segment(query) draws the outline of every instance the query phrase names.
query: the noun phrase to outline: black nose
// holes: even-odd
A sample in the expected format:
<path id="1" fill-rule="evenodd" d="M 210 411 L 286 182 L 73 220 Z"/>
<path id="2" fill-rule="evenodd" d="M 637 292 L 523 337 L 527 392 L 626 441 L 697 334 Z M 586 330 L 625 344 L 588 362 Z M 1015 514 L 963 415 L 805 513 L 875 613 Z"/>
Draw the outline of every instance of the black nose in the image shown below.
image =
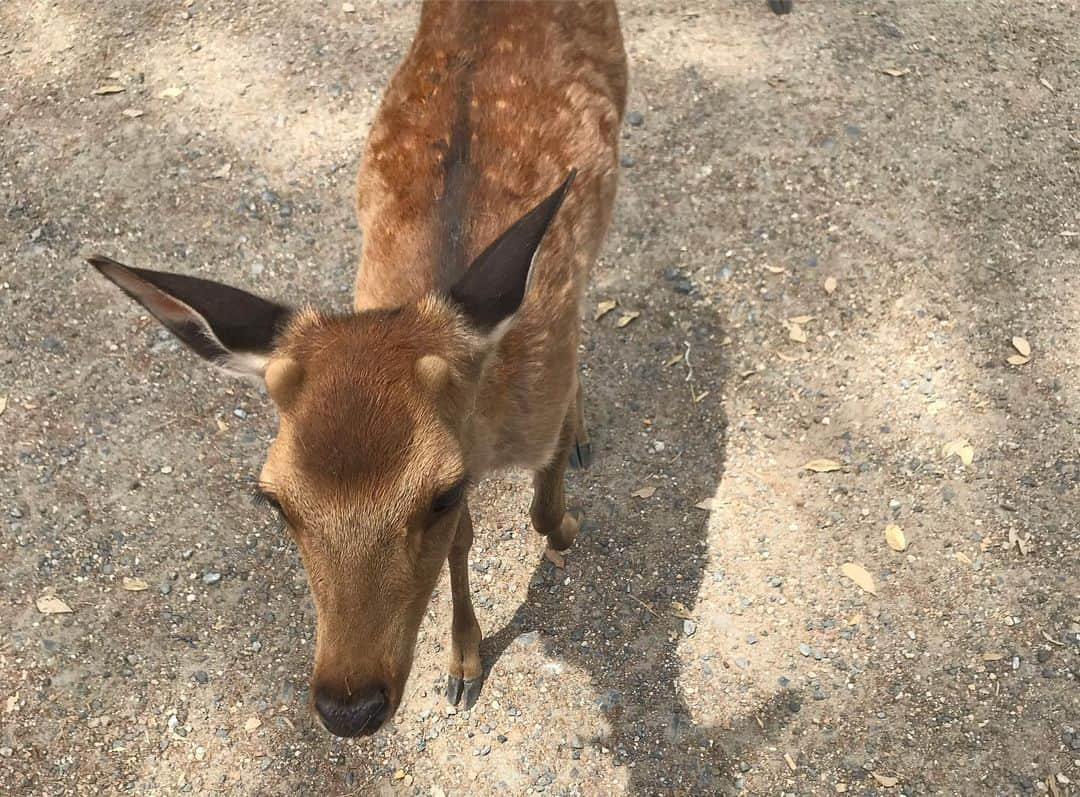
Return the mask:
<path id="1" fill-rule="evenodd" d="M 361 692 L 354 692 L 351 696 L 342 698 L 322 689 L 317 689 L 315 695 L 315 707 L 328 731 L 337 736 L 348 737 L 373 734 L 380 728 L 386 719 L 389 705 L 386 686 L 378 686 Z"/>

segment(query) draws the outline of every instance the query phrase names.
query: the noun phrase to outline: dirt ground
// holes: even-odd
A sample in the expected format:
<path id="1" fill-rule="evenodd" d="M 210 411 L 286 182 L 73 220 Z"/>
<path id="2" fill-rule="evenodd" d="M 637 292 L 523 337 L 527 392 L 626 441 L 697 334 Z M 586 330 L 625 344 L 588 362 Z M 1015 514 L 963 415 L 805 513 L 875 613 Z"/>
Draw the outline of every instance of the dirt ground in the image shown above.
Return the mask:
<path id="1" fill-rule="evenodd" d="M 341 741 L 320 730 L 306 709 L 314 614 L 293 544 L 247 496 L 275 421 L 258 389 L 209 371 L 79 260 L 96 250 L 130 263 L 226 280 L 267 295 L 345 308 L 361 242 L 351 210 L 357 157 L 382 87 L 411 38 L 415 4 L 219 0 L 8 0 L 0 5 L 0 659 L 0 781 L 14 794 L 696 795 L 701 794 L 1077 794 L 1080 777 L 1080 56 L 1080 5 L 1066 2 L 800 2 L 791 16 L 772 16 L 762 2 L 624 2 L 622 10 L 633 79 L 615 223 L 584 309 L 583 365 L 597 462 L 569 484 L 586 529 L 558 570 L 527 523 L 528 477 L 513 473 L 486 481 L 472 501 L 479 534 L 471 565 L 489 678 L 473 711 L 449 711 L 440 692 L 451 607 L 445 578 L 424 621 L 407 696 L 392 726 L 372 739 Z M 43 615 L 35 602 L 54 594 L 72 613 Z M 848 563 L 863 567 L 876 595 L 844 573 Z M 902 529 L 906 552 L 887 545 L 886 525 Z M 1030 360 L 1014 365 L 1014 336 L 1030 344 Z M 595 321 L 596 305 L 611 298 L 619 307 Z M 806 470 L 813 459 L 831 460 L 839 469 Z"/>

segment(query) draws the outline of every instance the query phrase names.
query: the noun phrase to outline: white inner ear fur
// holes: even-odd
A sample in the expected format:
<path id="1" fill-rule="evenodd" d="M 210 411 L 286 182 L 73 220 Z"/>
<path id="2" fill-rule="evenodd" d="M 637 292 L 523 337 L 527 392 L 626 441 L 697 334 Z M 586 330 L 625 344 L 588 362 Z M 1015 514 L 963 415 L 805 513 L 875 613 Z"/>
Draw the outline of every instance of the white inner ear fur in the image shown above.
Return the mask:
<path id="1" fill-rule="evenodd" d="M 486 333 L 483 337 L 485 347 L 491 352 L 497 347 L 502 338 L 506 333 L 512 327 L 516 320 L 517 312 L 510 315 L 498 323 L 493 329 Z"/>
<path id="2" fill-rule="evenodd" d="M 257 383 L 262 382 L 262 375 L 269 359 L 267 355 L 245 352 L 235 352 L 229 351 L 226 357 L 212 362 L 213 366 L 233 376 L 245 378 Z"/>

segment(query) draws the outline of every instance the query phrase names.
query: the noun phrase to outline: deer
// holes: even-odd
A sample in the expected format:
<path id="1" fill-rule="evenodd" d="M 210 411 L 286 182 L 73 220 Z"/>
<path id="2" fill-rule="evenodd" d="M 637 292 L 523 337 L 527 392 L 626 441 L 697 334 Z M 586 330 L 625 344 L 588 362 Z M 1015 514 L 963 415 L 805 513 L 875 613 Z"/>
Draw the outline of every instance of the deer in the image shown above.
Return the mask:
<path id="1" fill-rule="evenodd" d="M 201 277 L 127 266 L 96 254 L 86 260 L 203 359 L 222 370 L 261 382 L 276 411 L 277 427 L 257 479 L 258 498 L 281 516 L 298 548 L 316 611 L 309 707 L 327 732 L 343 737 L 374 734 L 398 710 L 412 666 L 419 628 L 445 564 L 449 569 L 453 613 L 445 694 L 452 705 L 474 706 L 482 685 L 481 632 L 470 597 L 468 560 L 474 534 L 469 505 L 469 488 L 488 474 L 512 467 L 532 471 L 531 524 L 553 550 L 565 550 L 575 542 L 580 520 L 567 511 L 564 485 L 567 466 L 587 467 L 592 457 L 577 363 L 583 295 L 612 217 L 618 166 L 618 134 L 626 102 L 628 68 L 614 0 L 570 2 L 473 2 L 425 0 L 411 47 L 390 80 L 369 131 L 356 185 L 362 246 L 351 311 L 343 313 L 272 300 Z"/>

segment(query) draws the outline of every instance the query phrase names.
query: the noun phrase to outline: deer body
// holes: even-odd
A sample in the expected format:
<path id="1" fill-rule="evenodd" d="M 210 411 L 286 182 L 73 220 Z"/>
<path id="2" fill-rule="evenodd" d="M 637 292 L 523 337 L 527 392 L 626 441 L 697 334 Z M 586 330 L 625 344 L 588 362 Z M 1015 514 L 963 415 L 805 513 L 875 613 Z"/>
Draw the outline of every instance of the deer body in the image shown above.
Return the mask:
<path id="1" fill-rule="evenodd" d="M 614 4 L 603 2 L 425 2 L 410 52 L 393 77 L 373 124 L 358 181 L 359 215 L 364 238 L 353 312 L 341 316 L 307 308 L 297 310 L 206 279 L 126 267 L 101 256 L 89 261 L 198 353 L 221 367 L 262 378 L 279 414 L 279 427 L 259 477 L 261 495 L 284 517 L 300 549 L 316 609 L 316 645 L 311 692 L 316 715 L 331 732 L 345 736 L 373 733 L 394 713 L 402 698 L 420 622 L 444 562 L 449 564 L 454 610 L 447 691 L 450 701 L 475 702 L 481 682 L 480 631 L 469 596 L 468 555 L 473 536 L 466 486 L 497 467 L 521 466 L 534 471 L 533 526 L 558 550 L 573 543 L 579 524 L 565 509 L 563 483 L 568 457 L 585 463 L 588 449 L 577 370 L 581 296 L 610 220 L 615 190 L 618 130 L 627 92 L 625 57 Z"/>
<path id="2" fill-rule="evenodd" d="M 615 193 L 618 129 L 626 100 L 625 58 L 614 3 L 431 2 L 424 5 L 413 46 L 391 81 L 371 130 L 358 182 L 359 216 L 364 235 L 363 257 L 356 281 L 355 308 L 397 307 L 452 281 L 492 240 L 577 168 L 574 184 L 538 252 L 528 293 L 483 385 L 478 408 L 484 470 L 515 465 L 537 469 L 551 462 L 564 413 L 575 396 L 580 299 L 609 223 Z"/>

